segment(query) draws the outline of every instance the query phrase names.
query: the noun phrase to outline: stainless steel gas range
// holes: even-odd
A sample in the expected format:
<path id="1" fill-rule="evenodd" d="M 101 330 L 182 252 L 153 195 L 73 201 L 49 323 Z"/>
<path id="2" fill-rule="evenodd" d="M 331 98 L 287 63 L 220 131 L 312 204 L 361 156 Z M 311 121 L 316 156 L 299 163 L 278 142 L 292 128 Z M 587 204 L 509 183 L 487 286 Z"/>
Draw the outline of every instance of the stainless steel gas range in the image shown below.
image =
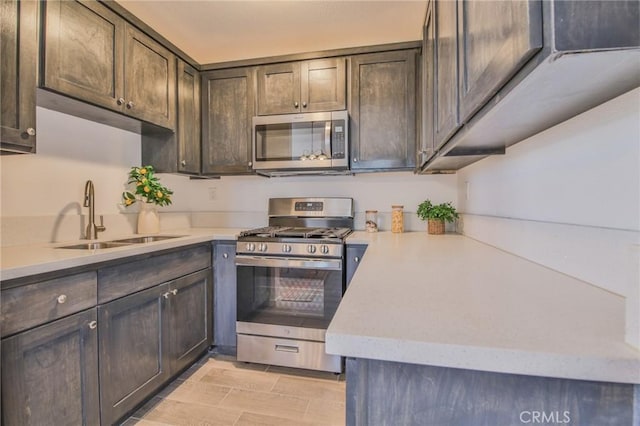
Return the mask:
<path id="1" fill-rule="evenodd" d="M 236 252 L 237 284 L 237 360 L 244 361 L 335 372 L 342 372 L 341 357 L 325 354 L 325 332 L 341 300 L 345 287 L 345 255 L 344 238 L 352 232 L 354 211 L 352 198 L 277 198 L 269 200 L 269 226 L 242 232 L 238 239 Z"/>

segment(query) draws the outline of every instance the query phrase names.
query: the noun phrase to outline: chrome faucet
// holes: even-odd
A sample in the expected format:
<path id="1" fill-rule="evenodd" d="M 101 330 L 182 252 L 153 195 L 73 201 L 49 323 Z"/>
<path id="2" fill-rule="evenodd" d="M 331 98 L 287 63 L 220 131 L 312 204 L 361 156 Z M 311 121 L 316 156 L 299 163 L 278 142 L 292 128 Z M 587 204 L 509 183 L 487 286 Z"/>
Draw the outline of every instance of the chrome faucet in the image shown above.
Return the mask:
<path id="1" fill-rule="evenodd" d="M 89 207 L 89 222 L 86 229 L 86 234 L 85 238 L 89 240 L 96 239 L 98 232 L 102 232 L 106 230 L 106 226 L 103 226 L 103 215 L 100 216 L 100 225 L 95 225 L 95 201 L 94 186 L 91 180 L 88 180 L 85 185 L 84 198 L 84 207 Z"/>

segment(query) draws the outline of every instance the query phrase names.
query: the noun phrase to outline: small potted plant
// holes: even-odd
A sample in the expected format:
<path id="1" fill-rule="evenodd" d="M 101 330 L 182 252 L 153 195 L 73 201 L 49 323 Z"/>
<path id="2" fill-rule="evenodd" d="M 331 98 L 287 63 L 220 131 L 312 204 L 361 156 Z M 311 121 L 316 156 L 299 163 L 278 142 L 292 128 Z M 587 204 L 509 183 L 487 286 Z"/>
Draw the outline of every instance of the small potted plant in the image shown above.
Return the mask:
<path id="1" fill-rule="evenodd" d="M 445 233 L 445 222 L 452 222 L 460 216 L 450 202 L 434 205 L 428 199 L 419 204 L 417 211 L 417 214 L 420 219 L 428 221 L 428 233 L 437 235 Z"/>
<path id="2" fill-rule="evenodd" d="M 160 229 L 159 217 L 156 206 L 166 206 L 172 203 L 171 199 L 172 191 L 166 187 L 160 184 L 159 180 L 154 174 L 154 170 L 152 166 L 149 165 L 141 167 L 132 167 L 129 173 L 128 185 L 136 184 L 132 192 L 128 190 L 123 192 L 122 196 L 124 207 L 132 206 L 138 200 L 142 201 L 138 217 L 138 234 L 145 234 L 158 233 Z"/>

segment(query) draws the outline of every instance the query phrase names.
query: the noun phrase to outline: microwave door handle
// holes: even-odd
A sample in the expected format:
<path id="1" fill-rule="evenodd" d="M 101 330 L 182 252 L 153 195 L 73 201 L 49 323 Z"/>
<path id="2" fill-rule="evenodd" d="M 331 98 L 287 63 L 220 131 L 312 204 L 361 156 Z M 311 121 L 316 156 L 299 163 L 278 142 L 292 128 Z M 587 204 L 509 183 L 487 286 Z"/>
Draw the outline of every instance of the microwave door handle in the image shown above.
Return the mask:
<path id="1" fill-rule="evenodd" d="M 328 159 L 332 159 L 331 140 L 332 120 L 327 120 L 325 123 L 325 148 L 323 153 L 327 156 Z"/>

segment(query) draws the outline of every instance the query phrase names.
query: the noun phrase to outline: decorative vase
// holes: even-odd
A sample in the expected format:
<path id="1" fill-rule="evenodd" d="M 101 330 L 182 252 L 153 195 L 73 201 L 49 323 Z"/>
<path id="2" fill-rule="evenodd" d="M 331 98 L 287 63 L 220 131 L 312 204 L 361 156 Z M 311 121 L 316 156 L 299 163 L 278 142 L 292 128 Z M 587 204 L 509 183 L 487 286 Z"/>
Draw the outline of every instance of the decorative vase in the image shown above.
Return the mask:
<path id="1" fill-rule="evenodd" d="M 439 235 L 440 235 L 445 233 L 445 224 L 444 220 L 432 219 L 428 219 L 428 234 Z"/>
<path id="2" fill-rule="evenodd" d="M 137 230 L 138 234 L 155 234 L 160 232 L 160 220 L 156 204 L 140 202 L 140 210 L 138 215 Z"/>

